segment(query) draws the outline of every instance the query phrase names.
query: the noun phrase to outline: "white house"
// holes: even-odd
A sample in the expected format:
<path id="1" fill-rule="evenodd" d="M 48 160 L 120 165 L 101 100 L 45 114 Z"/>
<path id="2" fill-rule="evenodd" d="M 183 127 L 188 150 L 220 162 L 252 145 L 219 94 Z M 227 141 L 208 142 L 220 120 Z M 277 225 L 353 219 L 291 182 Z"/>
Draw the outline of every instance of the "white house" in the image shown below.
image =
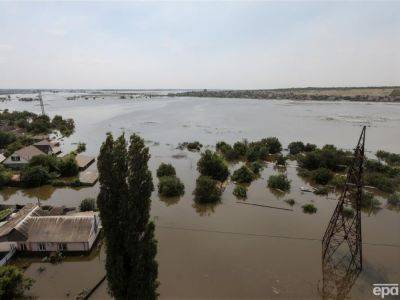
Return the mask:
<path id="1" fill-rule="evenodd" d="M 78 252 L 90 251 L 100 232 L 100 220 L 97 212 L 83 212 L 70 215 L 48 215 L 48 211 L 42 211 L 38 205 L 28 204 L 15 214 L 4 224 L 0 226 L 0 244 L 3 243 L 16 246 L 17 249 L 21 251 L 45 252 L 60 251 L 80 251 Z"/>
<path id="2" fill-rule="evenodd" d="M 30 145 L 22 148 L 16 151 L 7 158 L 3 163 L 6 166 L 10 168 L 16 169 L 20 169 L 27 165 L 32 157 L 39 155 L 44 155 L 45 153 L 38 148 L 32 145 Z"/>

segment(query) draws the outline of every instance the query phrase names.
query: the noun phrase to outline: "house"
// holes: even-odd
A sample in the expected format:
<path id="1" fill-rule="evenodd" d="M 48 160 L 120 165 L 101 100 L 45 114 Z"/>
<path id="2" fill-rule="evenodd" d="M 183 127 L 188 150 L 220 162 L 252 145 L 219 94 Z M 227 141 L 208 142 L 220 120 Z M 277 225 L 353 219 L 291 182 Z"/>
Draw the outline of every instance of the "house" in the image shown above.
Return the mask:
<path id="1" fill-rule="evenodd" d="M 11 168 L 16 169 L 20 169 L 27 165 L 32 157 L 39 155 L 47 154 L 36 147 L 32 145 L 31 145 L 20 149 L 16 151 L 5 160 L 4 160 L 3 164 L 8 167 Z"/>
<path id="2" fill-rule="evenodd" d="M 54 154 L 56 155 L 60 153 L 61 151 L 61 149 L 59 147 L 55 146 L 56 144 L 46 139 L 42 140 L 33 144 L 33 146 L 37 147 L 38 149 L 47 154 Z"/>
<path id="3" fill-rule="evenodd" d="M 82 212 L 69 215 L 50 215 L 48 211 L 42 210 L 38 205 L 28 204 L 15 214 L 4 224 L 0 226 L 0 244 L 8 244 L 10 248 L 15 247 L 18 251 L 37 252 L 68 251 L 73 252 L 81 252 L 90 251 L 100 232 L 101 225 L 98 213 L 94 212 Z"/>

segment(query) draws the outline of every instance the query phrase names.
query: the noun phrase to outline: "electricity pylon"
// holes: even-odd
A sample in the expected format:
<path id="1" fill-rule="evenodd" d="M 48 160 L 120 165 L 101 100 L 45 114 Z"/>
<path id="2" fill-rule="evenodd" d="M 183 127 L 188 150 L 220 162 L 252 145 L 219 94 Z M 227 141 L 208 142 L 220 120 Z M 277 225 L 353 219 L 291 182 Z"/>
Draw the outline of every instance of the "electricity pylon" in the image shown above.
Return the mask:
<path id="1" fill-rule="evenodd" d="M 347 173 L 346 181 L 345 185 L 334 212 L 331 218 L 323 238 L 322 245 L 323 285 L 323 293 L 325 298 L 334 299 L 343 299 L 350 290 L 362 269 L 362 248 L 361 225 L 361 205 L 363 185 L 364 151 L 366 126 L 364 126 L 355 149 L 353 160 Z M 354 208 L 354 210 L 349 209 Z"/>

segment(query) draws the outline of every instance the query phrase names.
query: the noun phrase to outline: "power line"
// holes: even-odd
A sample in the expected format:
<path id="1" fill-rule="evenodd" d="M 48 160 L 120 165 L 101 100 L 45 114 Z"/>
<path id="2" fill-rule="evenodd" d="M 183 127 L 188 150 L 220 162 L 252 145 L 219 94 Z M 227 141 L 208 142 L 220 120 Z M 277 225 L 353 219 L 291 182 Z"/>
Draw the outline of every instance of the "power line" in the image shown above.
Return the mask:
<path id="1" fill-rule="evenodd" d="M 265 237 L 270 238 L 278 238 L 282 239 L 299 240 L 312 241 L 321 242 L 322 240 L 318 238 L 314 238 L 294 236 L 285 235 L 271 234 L 267 234 L 249 233 L 241 232 L 225 231 L 219 230 L 203 229 L 197 228 L 179 227 L 164 225 L 157 225 L 156 228 L 185 231 L 200 232 L 223 234 L 235 235 L 244 236 Z M 400 245 L 384 243 L 373 243 L 363 242 L 363 244 L 373 246 L 380 246 L 400 248 Z"/>

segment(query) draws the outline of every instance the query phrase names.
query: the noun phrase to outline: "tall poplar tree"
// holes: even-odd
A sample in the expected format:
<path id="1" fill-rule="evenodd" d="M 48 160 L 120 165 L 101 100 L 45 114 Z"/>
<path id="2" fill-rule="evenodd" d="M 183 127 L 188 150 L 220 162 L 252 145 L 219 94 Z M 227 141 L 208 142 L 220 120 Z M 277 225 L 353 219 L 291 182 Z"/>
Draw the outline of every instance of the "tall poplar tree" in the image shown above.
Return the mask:
<path id="1" fill-rule="evenodd" d="M 115 142 L 109 133 L 101 148 L 98 163 L 100 190 L 98 198 L 98 205 L 103 226 L 106 243 L 106 266 L 109 289 L 112 296 L 117 299 L 157 299 L 157 283 L 158 267 L 155 257 L 157 250 L 157 245 L 154 235 L 154 224 L 149 219 L 151 201 L 150 197 L 154 188 L 151 173 L 148 168 L 148 161 L 150 157 L 148 148 L 144 146 L 144 141 L 137 135 L 131 135 L 129 151 L 126 150 L 126 142 L 122 134 Z"/>

